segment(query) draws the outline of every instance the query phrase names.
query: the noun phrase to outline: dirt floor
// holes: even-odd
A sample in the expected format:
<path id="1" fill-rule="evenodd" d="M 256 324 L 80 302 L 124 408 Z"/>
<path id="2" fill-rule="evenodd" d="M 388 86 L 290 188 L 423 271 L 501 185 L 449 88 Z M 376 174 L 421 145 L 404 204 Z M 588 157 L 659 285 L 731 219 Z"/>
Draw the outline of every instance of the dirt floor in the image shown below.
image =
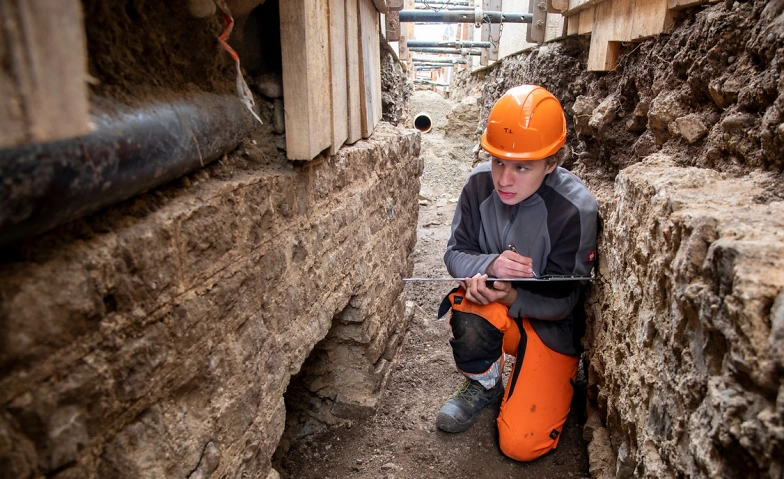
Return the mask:
<path id="1" fill-rule="evenodd" d="M 531 463 L 520 463 L 504 457 L 498 447 L 495 419 L 499 407 L 485 408 L 476 424 L 463 434 L 448 434 L 436 429 L 434 423 L 439 408 L 462 380 L 455 368 L 448 340 L 449 334 L 446 316 L 439 321 L 435 314 L 442 298 L 455 285 L 450 283 L 416 283 L 406 285 L 409 300 L 416 304 L 413 320 L 376 414 L 366 420 L 305 437 L 294 445 L 278 467 L 281 477 L 294 479 L 319 478 L 451 478 L 581 478 L 589 476 L 586 444 L 582 438 L 580 399 L 576 399 L 557 450 Z M 473 144 L 432 132 L 422 135 L 422 155 L 425 161 L 421 192 L 414 276 L 421 277 L 448 276 L 441 257 L 449 237 L 451 220 L 460 189 L 471 168 Z"/>

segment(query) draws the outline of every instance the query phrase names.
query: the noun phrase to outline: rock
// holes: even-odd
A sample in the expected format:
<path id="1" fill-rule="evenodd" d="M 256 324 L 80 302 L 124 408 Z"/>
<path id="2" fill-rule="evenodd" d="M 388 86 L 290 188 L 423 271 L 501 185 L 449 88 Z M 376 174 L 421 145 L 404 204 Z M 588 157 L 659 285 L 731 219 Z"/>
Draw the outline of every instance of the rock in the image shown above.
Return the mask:
<path id="1" fill-rule="evenodd" d="M 648 127 L 655 135 L 657 142 L 662 143 L 668 139 L 670 135 L 670 123 L 677 118 L 685 116 L 688 112 L 684 106 L 680 103 L 680 92 L 671 90 L 665 90 L 656 97 L 651 103 L 648 113 Z"/>
<path id="2" fill-rule="evenodd" d="M 259 75 L 253 78 L 253 88 L 260 94 L 271 100 L 283 98 L 283 88 L 281 74 L 273 73 L 264 73 L 266 74 Z"/>
<path id="3" fill-rule="evenodd" d="M 605 128 L 607 126 L 616 118 L 617 112 L 620 108 L 620 101 L 615 95 L 611 95 L 606 98 L 594 109 L 588 122 L 589 127 L 598 134 L 601 134 Z"/>
<path id="4" fill-rule="evenodd" d="M 276 133 L 281 134 L 285 132 L 285 116 L 284 103 L 281 98 L 276 98 L 273 103 L 273 131 Z"/>
<path id="5" fill-rule="evenodd" d="M 683 137 L 688 143 L 693 144 L 705 137 L 709 132 L 697 114 L 691 114 L 684 117 L 677 118 L 672 129 L 673 134 Z"/>
<path id="6" fill-rule="evenodd" d="M 587 96 L 578 96 L 573 104 L 572 109 L 575 124 L 575 128 L 578 134 L 584 136 L 593 136 L 593 130 L 589 124 L 594 111 L 598 105 L 598 102 L 595 98 Z"/>

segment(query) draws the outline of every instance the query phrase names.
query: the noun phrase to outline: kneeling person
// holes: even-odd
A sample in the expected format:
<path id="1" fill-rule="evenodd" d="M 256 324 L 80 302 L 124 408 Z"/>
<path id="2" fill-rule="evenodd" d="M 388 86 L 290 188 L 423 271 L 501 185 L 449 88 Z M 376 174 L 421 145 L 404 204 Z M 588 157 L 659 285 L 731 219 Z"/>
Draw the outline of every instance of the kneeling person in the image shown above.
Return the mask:
<path id="1" fill-rule="evenodd" d="M 448 432 L 462 432 L 472 425 L 481 409 L 490 404 L 502 402 L 498 422 L 500 448 L 508 457 L 523 461 L 533 460 L 556 447 L 570 407 L 579 354 L 580 321 L 574 321 L 582 290 L 581 282 L 486 282 L 487 277 L 526 278 L 547 275 L 589 275 L 595 258 L 597 227 L 597 203 L 584 184 L 573 174 L 560 166 L 565 155 L 566 122 L 559 100 L 542 87 L 525 84 L 507 91 L 492 108 L 480 146 L 493 157 L 473 170 L 463 188 L 452 223 L 452 232 L 444 258 L 448 270 L 454 278 L 465 278 L 460 289 L 449 294 L 447 308 L 452 307 L 450 340 L 456 364 L 467 379 L 454 396 L 442 406 L 435 422 L 439 428 Z M 517 357 L 505 389 L 502 380 L 504 353 Z"/>

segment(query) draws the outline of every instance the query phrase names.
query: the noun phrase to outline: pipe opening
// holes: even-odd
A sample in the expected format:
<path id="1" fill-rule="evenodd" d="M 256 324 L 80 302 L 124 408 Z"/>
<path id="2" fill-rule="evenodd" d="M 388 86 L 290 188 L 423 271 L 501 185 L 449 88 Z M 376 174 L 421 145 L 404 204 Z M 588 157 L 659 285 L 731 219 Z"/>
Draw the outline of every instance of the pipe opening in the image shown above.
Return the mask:
<path id="1" fill-rule="evenodd" d="M 424 133 L 429 132 L 432 128 L 432 122 L 428 114 L 424 113 L 420 113 L 415 117 L 414 124 L 415 128 Z"/>

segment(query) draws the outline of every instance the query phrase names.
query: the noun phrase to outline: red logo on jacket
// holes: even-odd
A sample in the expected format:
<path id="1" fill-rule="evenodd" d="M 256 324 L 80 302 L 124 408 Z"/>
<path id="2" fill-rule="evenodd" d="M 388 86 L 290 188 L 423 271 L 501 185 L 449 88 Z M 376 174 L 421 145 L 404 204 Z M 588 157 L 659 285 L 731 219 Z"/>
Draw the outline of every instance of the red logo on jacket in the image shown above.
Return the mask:
<path id="1" fill-rule="evenodd" d="M 593 250 L 588 253 L 587 258 L 586 257 L 587 262 L 592 262 L 595 260 L 596 256 L 596 252 L 597 251 Z"/>

